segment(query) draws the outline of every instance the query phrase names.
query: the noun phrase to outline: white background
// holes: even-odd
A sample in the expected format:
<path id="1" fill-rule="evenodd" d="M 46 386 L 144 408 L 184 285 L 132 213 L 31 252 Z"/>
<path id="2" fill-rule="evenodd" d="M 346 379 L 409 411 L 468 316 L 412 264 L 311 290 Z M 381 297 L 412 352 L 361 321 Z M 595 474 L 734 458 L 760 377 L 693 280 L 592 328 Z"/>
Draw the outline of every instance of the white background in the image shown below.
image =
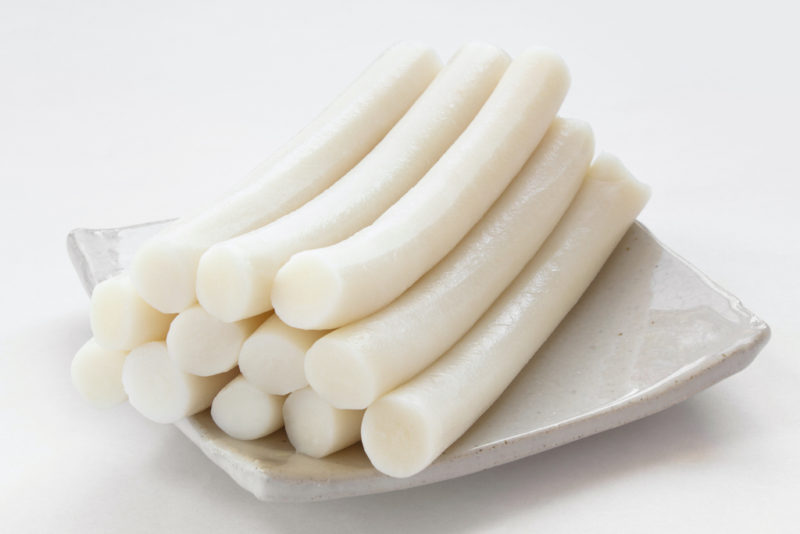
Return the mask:
<path id="1" fill-rule="evenodd" d="M 0 0 L 0 451 L 0 529 L 4 532 L 533 532 L 795 532 L 800 484 L 800 375 L 798 163 L 799 96 L 797 15 L 789 2 L 467 2 L 463 1 L 209 2 L 48 2 Z M 69 384 L 69 358 L 88 336 L 87 300 L 67 260 L 63 240 L 72 227 L 109 227 L 174 216 L 224 190 L 307 122 L 389 44 L 402 39 L 426 40 L 446 58 L 468 40 L 487 40 L 515 54 L 531 45 L 546 45 L 562 53 L 571 68 L 574 83 L 562 113 L 591 121 L 599 148 L 617 153 L 640 179 L 653 185 L 653 199 L 641 217 L 657 236 L 745 302 L 773 327 L 773 340 L 749 368 L 679 406 L 630 425 L 476 475 L 403 492 L 314 504 L 269 504 L 257 502 L 202 456 L 175 428 L 148 423 L 126 406 L 100 413 L 82 402 Z"/>

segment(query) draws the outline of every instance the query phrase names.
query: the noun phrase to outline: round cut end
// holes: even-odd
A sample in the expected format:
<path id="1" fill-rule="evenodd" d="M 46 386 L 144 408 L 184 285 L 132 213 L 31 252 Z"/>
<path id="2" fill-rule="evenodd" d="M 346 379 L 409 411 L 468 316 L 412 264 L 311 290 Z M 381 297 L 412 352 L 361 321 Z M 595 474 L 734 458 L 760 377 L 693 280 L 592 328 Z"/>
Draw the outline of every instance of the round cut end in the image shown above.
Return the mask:
<path id="1" fill-rule="evenodd" d="M 288 396 L 283 406 L 283 420 L 286 427 L 286 433 L 292 446 L 299 452 L 315 458 L 321 458 L 337 450 L 335 444 L 337 433 L 335 427 L 336 422 L 335 409 L 322 400 L 312 389 L 308 388 L 297 391 Z"/>
<path id="2" fill-rule="evenodd" d="M 296 328 L 314 330 L 332 329 L 340 326 L 335 315 L 342 294 L 341 281 L 335 269 L 310 251 L 296 254 L 279 270 L 274 279 L 272 291 L 272 304 L 277 315 L 287 324 Z"/>
<path id="3" fill-rule="evenodd" d="M 130 350 L 146 342 L 163 340 L 173 316 L 159 312 L 146 303 L 138 294 L 129 277 L 124 274 L 104 281 L 97 285 L 92 293 L 90 317 L 92 329 L 96 343 L 104 347 L 122 350 Z"/>
<path id="4" fill-rule="evenodd" d="M 365 409 L 378 397 L 377 384 L 378 380 L 373 370 L 358 351 L 330 337 L 323 337 L 310 347 L 305 357 L 305 375 L 311 387 L 327 402 L 339 409 Z"/>
<path id="5" fill-rule="evenodd" d="M 608 153 L 603 152 L 597 156 L 590 169 L 588 177 L 596 181 L 601 182 L 614 183 L 618 184 L 632 205 L 638 205 L 643 206 L 648 200 L 651 194 L 651 190 L 649 186 L 637 180 L 618 158 Z"/>
<path id="6" fill-rule="evenodd" d="M 179 248 L 176 244 L 155 238 L 145 243 L 135 255 L 131 269 L 134 286 L 143 299 L 154 308 L 164 313 L 179 313 L 193 304 L 196 300 L 195 291 L 196 268 L 199 255 L 190 250 Z"/>
<path id="7" fill-rule="evenodd" d="M 123 367 L 122 381 L 130 403 L 134 408 L 147 418 L 159 423 L 172 423 L 184 417 L 189 409 L 191 398 L 183 373 L 175 367 L 168 355 L 164 342 L 150 342 L 131 351 Z"/>
<path id="8" fill-rule="evenodd" d="M 115 277 L 99 283 L 94 289 L 91 297 L 90 320 L 91 327 L 95 340 L 102 346 L 115 349 L 129 350 L 135 347 L 130 345 L 131 333 L 132 298 L 138 298 L 132 286 L 122 277 Z"/>
<path id="9" fill-rule="evenodd" d="M 128 352 L 122 350 L 104 349 L 91 339 L 79 349 L 72 361 L 71 368 L 71 376 L 74 387 L 85 399 L 95 406 L 103 408 L 112 406 L 125 401 L 127 397 L 122 384 L 122 368 Z"/>
<path id="10" fill-rule="evenodd" d="M 429 420 L 424 414 L 427 408 L 415 404 L 397 396 L 389 396 L 380 399 L 368 408 L 364 416 L 361 429 L 361 439 L 366 453 L 374 467 L 383 473 L 393 477 L 404 478 L 417 474 L 429 465 L 439 455 L 435 442 L 436 432 Z"/>
<path id="11" fill-rule="evenodd" d="M 250 440 L 257 439 L 272 433 L 283 426 L 282 408 L 284 399 L 283 397 L 265 393 L 249 382 L 243 376 L 239 376 L 226 385 L 215 397 L 211 409 L 212 418 L 219 428 L 232 437 L 242 440 Z"/>
<path id="12" fill-rule="evenodd" d="M 233 322 L 269 311 L 272 307 L 270 296 L 271 287 L 259 284 L 259 280 L 248 261 L 232 247 L 222 244 L 211 247 L 201 258 L 197 270 L 196 292 L 199 303 L 212 315 L 225 322 Z"/>
<path id="13" fill-rule="evenodd" d="M 166 338 L 166 344 L 171 358 L 182 371 L 198 376 L 205 377 L 226 372 L 236 366 L 240 349 L 245 338 L 250 333 L 238 323 L 226 323 L 212 316 L 199 305 L 195 305 L 179 314 L 173 321 Z"/>
<path id="14" fill-rule="evenodd" d="M 265 392 L 276 395 L 284 395 L 308 385 L 304 370 L 305 350 L 289 340 L 273 334 L 256 332 L 243 343 L 239 356 L 239 369 L 246 379 L 256 385 Z"/>

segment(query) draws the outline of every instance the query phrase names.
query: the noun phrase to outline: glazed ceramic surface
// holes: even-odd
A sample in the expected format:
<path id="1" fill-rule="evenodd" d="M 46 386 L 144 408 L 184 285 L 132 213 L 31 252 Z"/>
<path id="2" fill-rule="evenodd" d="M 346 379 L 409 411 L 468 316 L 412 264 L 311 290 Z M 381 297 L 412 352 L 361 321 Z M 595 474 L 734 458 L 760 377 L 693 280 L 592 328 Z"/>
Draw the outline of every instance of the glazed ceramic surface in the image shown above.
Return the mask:
<path id="1" fill-rule="evenodd" d="M 476 424 L 427 469 L 412 478 L 392 479 L 373 469 L 359 444 L 320 460 L 295 453 L 282 430 L 259 440 L 247 442 L 230 438 L 215 426 L 207 411 L 176 423 L 179 429 L 235 481 L 263 501 L 312 501 L 391 491 L 453 478 L 503 464 L 630 422 L 672 406 L 747 366 L 769 338 L 769 327 L 732 296 L 658 242 L 640 222 L 633 225 L 584 296 L 502 396 Z M 68 253 L 88 293 L 97 283 L 123 270 L 139 245 L 167 223 L 161 222 L 116 229 L 95 230 L 77 229 L 68 236 Z"/>

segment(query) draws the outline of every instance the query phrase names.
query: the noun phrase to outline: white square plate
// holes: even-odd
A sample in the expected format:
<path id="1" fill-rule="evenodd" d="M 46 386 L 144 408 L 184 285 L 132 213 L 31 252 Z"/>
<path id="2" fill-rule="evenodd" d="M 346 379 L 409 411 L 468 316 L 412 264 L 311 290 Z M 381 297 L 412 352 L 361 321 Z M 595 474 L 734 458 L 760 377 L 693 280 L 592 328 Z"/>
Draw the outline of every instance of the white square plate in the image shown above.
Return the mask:
<path id="1" fill-rule="evenodd" d="M 732 296 L 658 242 L 643 225 L 634 223 L 585 295 L 502 396 L 473 426 L 429 467 L 412 478 L 394 479 L 378 473 L 370 464 L 359 444 L 323 459 L 314 459 L 294 452 L 283 431 L 249 443 L 228 437 L 215 426 L 207 410 L 177 423 L 178 428 L 237 483 L 263 501 L 313 501 L 391 491 L 449 479 L 503 464 L 630 422 L 672 406 L 749 365 L 769 338 L 769 327 Z M 167 222 L 160 222 L 116 229 L 97 230 L 77 229 L 68 236 L 68 252 L 86 290 L 127 267 L 137 247 Z"/>

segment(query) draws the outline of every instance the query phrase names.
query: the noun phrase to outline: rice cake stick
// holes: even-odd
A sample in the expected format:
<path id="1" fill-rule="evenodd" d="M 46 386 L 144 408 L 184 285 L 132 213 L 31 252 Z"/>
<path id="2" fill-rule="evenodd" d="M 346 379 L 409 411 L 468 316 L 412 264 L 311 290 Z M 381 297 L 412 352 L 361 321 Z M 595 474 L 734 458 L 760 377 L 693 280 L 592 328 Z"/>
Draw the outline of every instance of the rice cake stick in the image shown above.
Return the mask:
<path id="1" fill-rule="evenodd" d="M 271 310 L 271 293 L 273 280 L 280 267 L 296 252 L 325 246 L 341 241 L 372 222 L 406 192 L 427 172 L 471 121 L 496 85 L 511 60 L 504 52 L 490 45 L 471 44 L 463 47 L 439 74 L 406 114 L 371 152 L 347 174 L 325 191 L 296 210 L 261 228 L 212 246 L 200 259 L 197 276 L 197 294 L 199 302 L 213 315 L 225 321 L 234 321 Z"/>
<path id="2" fill-rule="evenodd" d="M 300 133 L 279 156 L 271 159 L 271 165 L 261 167 L 259 177 L 205 209 L 177 221 L 142 246 L 135 256 L 132 267 L 133 281 L 142 297 L 155 308 L 163 312 L 178 313 L 194 303 L 197 265 L 202 253 L 212 245 L 262 226 L 297 208 L 325 189 L 359 162 L 400 118 L 427 86 L 439 70 L 441 63 L 430 48 L 415 43 L 402 43 L 391 48 L 380 57 L 313 122 Z"/>
<path id="3" fill-rule="evenodd" d="M 127 356 L 122 372 L 122 382 L 130 404 L 145 417 L 159 423 L 173 423 L 182 418 L 192 415 L 208 408 L 221 388 L 236 376 L 236 370 L 208 377 L 200 377 L 182 372 L 169 357 L 165 342 L 150 342 L 135 349 Z"/>
<path id="4" fill-rule="evenodd" d="M 124 402 L 127 398 L 122 383 L 122 368 L 128 352 L 123 350 L 109 349 L 101 346 L 92 338 L 83 345 L 76 353 L 71 364 L 71 373 L 72 383 L 81 396 L 95 406 L 102 408 L 109 407 Z"/>
<path id="5" fill-rule="evenodd" d="M 194 305 L 179 314 L 173 321 L 166 337 L 166 343 L 170 357 L 182 371 L 199 376 L 211 376 L 231 370 L 236 366 L 240 350 L 245 340 L 267 319 L 266 314 L 231 323 L 226 323 L 212 316 L 199 305 Z"/>
<path id="6" fill-rule="evenodd" d="M 285 429 L 289 440 L 298 452 L 317 458 L 323 457 L 345 448 L 359 441 L 363 410 L 340 410 L 331 406 L 322 399 L 310 388 L 304 388 L 289 395 L 283 406 L 283 414 Z"/>
<path id="7" fill-rule="evenodd" d="M 338 329 L 323 337 L 310 348 L 305 361 L 306 376 L 312 388 L 335 407 L 345 409 L 364 409 L 377 398 L 411 378 L 430 364 L 461 338 L 519 273 L 533 256 L 566 211 L 590 165 L 593 154 L 593 137 L 590 127 L 583 121 L 556 119 L 528 162 L 483 218 L 445 258 L 395 301 L 372 315 Z"/>
<path id="8" fill-rule="evenodd" d="M 90 320 L 95 342 L 102 346 L 110 349 L 129 350 L 145 343 L 164 339 L 174 315 L 161 313 L 145 302 L 137 293 L 129 277 L 125 273 L 100 282 L 92 292 L 90 310 Z"/>
<path id="9" fill-rule="evenodd" d="M 245 378 L 265 392 L 276 395 L 285 395 L 308 385 L 305 374 L 304 365 L 307 350 L 328 331 L 301 330 L 288 326 L 273 314 L 247 338 L 241 346 L 238 359 L 239 369 Z"/>
<path id="10" fill-rule="evenodd" d="M 211 416 L 217 426 L 231 437 L 242 440 L 251 440 L 260 438 L 270 434 L 283 426 L 283 420 L 282 409 L 285 397 L 266 393 L 239 375 L 221 389 L 214 399 L 211 406 Z"/>
<path id="11" fill-rule="evenodd" d="M 276 312 L 288 325 L 310 329 L 331 329 L 364 317 L 390 303 L 447 254 L 481 217 L 525 163 L 551 123 L 567 91 L 569 76 L 563 61 L 552 53 L 540 50 L 528 50 L 513 61 L 476 117 L 443 156 L 420 181 L 371 225 L 338 244 L 297 253 L 279 270 L 273 283 L 272 300 Z"/>
<path id="12" fill-rule="evenodd" d="M 650 189 L 635 180 L 615 158 L 603 154 L 593 165 L 585 182 L 563 219 L 531 262 L 465 337 L 430 367 L 405 384 L 381 398 L 367 409 L 362 426 L 362 441 L 367 455 L 378 470 L 393 477 L 408 477 L 424 469 L 475 422 L 503 392 L 582 295 L 646 202 Z"/>

